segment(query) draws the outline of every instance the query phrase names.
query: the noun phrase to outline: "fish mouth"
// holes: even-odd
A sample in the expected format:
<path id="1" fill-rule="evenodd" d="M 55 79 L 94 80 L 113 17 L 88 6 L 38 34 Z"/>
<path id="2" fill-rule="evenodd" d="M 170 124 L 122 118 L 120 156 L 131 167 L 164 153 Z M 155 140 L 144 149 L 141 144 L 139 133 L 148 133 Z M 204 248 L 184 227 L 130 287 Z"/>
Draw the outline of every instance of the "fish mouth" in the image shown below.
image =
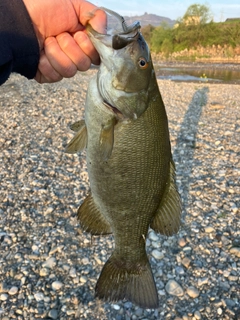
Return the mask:
<path id="1" fill-rule="evenodd" d="M 96 10 L 101 10 L 106 12 L 108 17 L 112 19 L 108 19 L 106 33 L 100 33 L 93 29 L 90 24 L 87 25 L 86 30 L 91 39 L 92 40 L 97 39 L 101 41 L 104 45 L 113 49 L 118 50 L 123 48 L 134 41 L 135 41 L 139 34 L 141 26 L 139 21 L 136 21 L 130 25 L 128 25 L 123 17 L 117 13 L 111 10 L 104 7 L 100 7 Z M 115 17 L 115 24 L 113 27 L 111 24 Z M 98 52 L 98 44 L 94 43 Z"/>

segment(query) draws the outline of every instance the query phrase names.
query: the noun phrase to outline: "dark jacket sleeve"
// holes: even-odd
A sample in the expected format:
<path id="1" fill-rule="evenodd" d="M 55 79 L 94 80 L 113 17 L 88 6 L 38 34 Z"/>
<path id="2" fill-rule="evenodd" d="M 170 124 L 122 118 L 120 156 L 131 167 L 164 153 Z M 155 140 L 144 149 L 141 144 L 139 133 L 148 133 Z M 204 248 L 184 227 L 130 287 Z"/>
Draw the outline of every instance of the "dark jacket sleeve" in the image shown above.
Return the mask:
<path id="1" fill-rule="evenodd" d="M 37 71 L 38 64 L 40 55 L 38 42 L 30 17 L 22 0 L 0 0 L 0 85 L 7 80 L 11 72 L 16 72 L 30 79 L 34 77 Z"/>

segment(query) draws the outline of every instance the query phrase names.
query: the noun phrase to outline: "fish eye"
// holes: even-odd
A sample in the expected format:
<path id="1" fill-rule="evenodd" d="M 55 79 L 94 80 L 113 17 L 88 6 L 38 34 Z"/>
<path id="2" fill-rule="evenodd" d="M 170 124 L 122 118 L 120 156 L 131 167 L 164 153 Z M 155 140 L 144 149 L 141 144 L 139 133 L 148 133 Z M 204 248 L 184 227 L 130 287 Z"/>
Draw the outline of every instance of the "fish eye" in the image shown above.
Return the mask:
<path id="1" fill-rule="evenodd" d="M 141 57 L 140 59 L 139 57 L 138 65 L 139 65 L 141 69 L 146 69 L 148 67 L 148 63 L 145 58 Z"/>

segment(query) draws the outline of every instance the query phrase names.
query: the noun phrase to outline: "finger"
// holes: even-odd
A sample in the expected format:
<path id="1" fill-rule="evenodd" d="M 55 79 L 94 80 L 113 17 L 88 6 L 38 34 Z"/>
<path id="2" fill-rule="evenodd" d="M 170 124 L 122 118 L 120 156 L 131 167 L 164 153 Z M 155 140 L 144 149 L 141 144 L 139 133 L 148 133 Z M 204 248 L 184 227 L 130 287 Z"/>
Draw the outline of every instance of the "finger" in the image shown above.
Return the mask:
<path id="1" fill-rule="evenodd" d="M 80 39 L 80 43 L 76 42 L 75 38 L 74 38 L 68 33 L 64 32 L 56 37 L 56 39 L 61 49 L 71 60 L 77 67 L 77 69 L 81 71 L 85 71 L 88 70 L 91 64 L 91 59 L 90 55 L 92 56 L 94 52 L 95 54 L 96 55 L 92 58 L 98 59 L 98 55 L 95 51 L 93 46 L 90 41 L 91 40 L 87 41 L 87 36 L 82 32 L 79 33 L 83 33 L 85 37 L 82 37 L 82 39 Z M 84 52 L 85 45 L 84 42 L 87 42 L 86 46 L 90 47 L 86 49 L 85 50 L 87 52 Z"/>
<path id="2" fill-rule="evenodd" d="M 79 14 L 80 12 L 79 19 L 80 21 L 83 26 L 85 26 L 89 23 L 90 23 L 94 30 L 95 30 L 100 33 L 106 33 L 107 19 L 106 13 L 102 10 L 98 8 L 90 2 L 85 2 L 85 1 L 81 3 Z"/>
<path id="3" fill-rule="evenodd" d="M 53 68 L 46 56 L 44 52 L 42 52 L 40 58 L 37 72 L 35 76 L 35 80 L 40 83 L 49 83 L 56 82 L 62 80 L 63 77 Z"/>
<path id="4" fill-rule="evenodd" d="M 62 76 L 67 78 L 72 77 L 76 74 L 77 70 L 77 67 L 67 55 L 62 50 L 57 41 L 55 37 L 50 37 L 45 40 L 44 44 L 44 48 L 46 56 L 53 68 Z"/>
<path id="5" fill-rule="evenodd" d="M 99 54 L 98 53 L 93 45 L 91 41 L 85 32 L 79 31 L 74 34 L 74 39 L 81 49 L 81 50 L 88 58 L 91 65 L 91 61 L 94 64 L 99 64 L 100 62 Z M 91 66 L 89 64 L 88 68 Z M 83 70 L 83 71 L 87 70 L 87 69 Z"/>

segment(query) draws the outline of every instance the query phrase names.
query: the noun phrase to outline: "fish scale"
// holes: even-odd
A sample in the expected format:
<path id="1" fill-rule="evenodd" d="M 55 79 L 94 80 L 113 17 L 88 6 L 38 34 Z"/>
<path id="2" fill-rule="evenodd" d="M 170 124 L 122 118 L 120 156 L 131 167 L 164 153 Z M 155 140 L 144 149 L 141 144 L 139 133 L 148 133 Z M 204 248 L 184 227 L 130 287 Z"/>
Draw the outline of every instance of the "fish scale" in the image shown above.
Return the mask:
<path id="1" fill-rule="evenodd" d="M 145 247 L 148 230 L 151 226 L 155 231 L 167 235 L 171 235 L 177 232 L 180 226 L 181 203 L 175 182 L 175 167 L 172 159 L 167 117 L 163 101 L 158 86 L 148 47 L 140 32 L 140 25 L 136 23 L 126 28 L 120 32 L 103 35 L 98 33 L 88 26 L 87 31 L 92 42 L 101 57 L 101 64 L 97 75 L 90 81 L 85 106 L 85 124 L 80 121 L 74 128 L 79 127 L 79 131 L 67 147 L 67 152 L 73 153 L 82 150 L 85 144 L 87 148 L 87 163 L 91 192 L 80 207 L 78 211 L 78 217 L 83 228 L 92 234 L 97 235 L 113 233 L 115 244 L 114 251 L 104 266 L 96 285 L 96 296 L 104 300 L 113 301 L 124 299 L 128 299 L 143 308 L 158 308 L 158 295 Z M 113 14 L 122 22 L 122 17 L 115 13 Z"/>

